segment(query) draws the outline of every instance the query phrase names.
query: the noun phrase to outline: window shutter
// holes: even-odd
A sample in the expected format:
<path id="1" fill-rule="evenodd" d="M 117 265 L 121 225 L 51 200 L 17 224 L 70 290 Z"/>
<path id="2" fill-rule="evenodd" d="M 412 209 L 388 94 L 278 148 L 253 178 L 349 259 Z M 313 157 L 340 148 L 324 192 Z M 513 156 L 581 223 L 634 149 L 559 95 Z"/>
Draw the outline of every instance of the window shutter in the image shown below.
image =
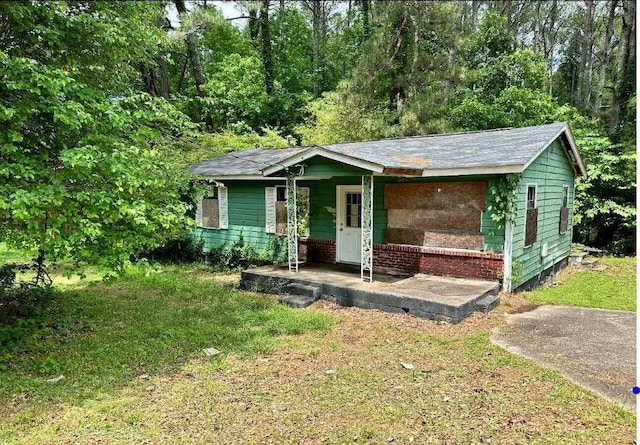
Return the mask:
<path id="1" fill-rule="evenodd" d="M 227 191 L 228 191 L 227 187 L 222 187 L 218 187 L 218 194 L 219 216 L 219 229 L 228 229 L 228 195 Z"/>
<path id="2" fill-rule="evenodd" d="M 276 211 L 275 207 L 276 195 L 276 191 L 275 187 L 265 187 L 265 214 L 266 218 L 265 229 L 266 233 L 276 233 Z"/>
<path id="3" fill-rule="evenodd" d="M 196 224 L 198 227 L 202 227 L 203 223 L 203 202 L 204 196 L 199 196 L 197 200 L 197 204 L 196 208 L 195 219 Z"/>

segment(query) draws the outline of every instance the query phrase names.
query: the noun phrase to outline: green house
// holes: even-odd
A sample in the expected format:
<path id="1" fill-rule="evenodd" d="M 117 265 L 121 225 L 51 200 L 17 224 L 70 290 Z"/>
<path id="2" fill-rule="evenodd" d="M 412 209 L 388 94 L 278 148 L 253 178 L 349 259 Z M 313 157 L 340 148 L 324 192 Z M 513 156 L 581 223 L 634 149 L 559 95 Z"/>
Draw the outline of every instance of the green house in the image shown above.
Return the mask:
<path id="1" fill-rule="evenodd" d="M 203 241 L 205 251 L 233 243 L 240 237 L 276 262 L 288 262 L 290 270 L 297 271 L 301 262 L 359 264 L 362 280 L 371 281 L 373 269 L 501 280 L 505 291 L 531 285 L 566 264 L 571 249 L 572 218 L 575 178 L 586 173 L 569 127 L 564 122 L 540 126 L 465 133 L 435 135 L 280 149 L 259 149 L 238 151 L 191 166 L 189 170 L 210 186 L 209 193 L 200 200 L 196 214 L 197 225 L 196 236 Z"/>

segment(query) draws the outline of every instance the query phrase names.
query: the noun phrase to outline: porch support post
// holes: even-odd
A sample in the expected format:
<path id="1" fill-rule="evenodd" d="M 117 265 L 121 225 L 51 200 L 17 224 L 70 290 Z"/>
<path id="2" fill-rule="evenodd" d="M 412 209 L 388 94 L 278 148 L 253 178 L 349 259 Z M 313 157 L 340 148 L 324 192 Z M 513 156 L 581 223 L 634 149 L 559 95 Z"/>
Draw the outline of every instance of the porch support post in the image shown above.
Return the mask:
<path id="1" fill-rule="evenodd" d="M 367 282 L 372 282 L 373 266 L 373 175 L 362 176 L 362 205 L 361 224 L 361 280 Z"/>
<path id="2" fill-rule="evenodd" d="M 512 288 L 512 255 L 513 233 L 513 224 L 511 215 L 505 220 L 505 234 L 503 254 L 503 285 L 502 290 L 505 292 L 511 292 Z"/>
<path id="3" fill-rule="evenodd" d="M 294 174 L 288 173 L 286 178 L 287 208 L 287 230 L 288 252 L 288 259 L 289 271 L 293 271 L 298 272 L 298 245 L 297 222 L 296 180 Z"/>

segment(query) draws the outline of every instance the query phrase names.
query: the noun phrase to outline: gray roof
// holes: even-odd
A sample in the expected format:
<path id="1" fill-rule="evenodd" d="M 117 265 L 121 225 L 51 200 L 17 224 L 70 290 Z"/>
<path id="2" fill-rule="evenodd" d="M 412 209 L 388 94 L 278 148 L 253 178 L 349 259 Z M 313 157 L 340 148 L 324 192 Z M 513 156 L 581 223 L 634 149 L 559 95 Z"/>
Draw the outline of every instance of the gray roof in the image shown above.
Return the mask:
<path id="1" fill-rule="evenodd" d="M 262 169 L 303 151 L 306 148 L 300 147 L 295 148 L 273 149 L 250 149 L 231 152 L 225 155 L 196 164 L 189 167 L 189 171 L 196 174 L 208 176 L 213 176 L 256 175 L 262 176 Z"/>
<path id="2" fill-rule="evenodd" d="M 375 171 L 392 173 L 394 169 L 412 170 L 417 176 L 521 172 L 554 140 L 563 135 L 563 142 L 578 174 L 584 174 L 584 167 L 568 127 L 564 122 L 538 126 L 452 134 L 442 134 L 371 141 L 330 144 L 319 147 L 259 150 L 247 150 L 233 153 L 192 166 L 190 172 L 211 176 L 250 175 L 276 175 L 286 166 L 294 165 L 314 156 L 324 156 Z"/>

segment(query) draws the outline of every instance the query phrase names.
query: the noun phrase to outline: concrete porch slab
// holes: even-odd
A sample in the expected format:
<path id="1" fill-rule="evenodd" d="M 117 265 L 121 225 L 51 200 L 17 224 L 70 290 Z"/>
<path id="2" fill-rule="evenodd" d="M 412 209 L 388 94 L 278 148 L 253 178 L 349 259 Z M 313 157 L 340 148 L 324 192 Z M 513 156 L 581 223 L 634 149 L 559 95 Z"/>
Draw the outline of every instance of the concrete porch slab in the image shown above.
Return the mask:
<path id="1" fill-rule="evenodd" d="M 294 283 L 319 286 L 321 298 L 346 306 L 352 306 L 369 309 L 377 309 L 388 312 L 407 313 L 425 318 L 457 323 L 470 315 L 473 311 L 478 310 L 478 304 L 485 296 L 498 294 L 499 286 L 497 282 L 419 274 L 412 276 L 397 276 L 375 273 L 373 283 L 365 283 L 360 280 L 359 268 L 340 265 L 325 265 L 305 264 L 300 267 L 298 272 L 289 272 L 287 266 L 274 265 L 246 270 L 242 273 L 240 287 L 245 290 L 281 294 L 287 285 Z"/>

